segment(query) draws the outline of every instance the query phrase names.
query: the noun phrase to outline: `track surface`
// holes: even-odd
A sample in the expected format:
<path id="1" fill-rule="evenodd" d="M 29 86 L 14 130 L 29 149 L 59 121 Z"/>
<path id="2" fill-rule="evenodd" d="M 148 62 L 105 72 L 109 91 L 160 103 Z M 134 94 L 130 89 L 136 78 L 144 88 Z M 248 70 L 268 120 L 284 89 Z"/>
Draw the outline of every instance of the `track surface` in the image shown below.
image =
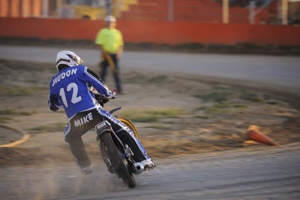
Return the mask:
<path id="1" fill-rule="evenodd" d="M 146 199 L 300 199 L 300 144 L 278 147 L 270 147 L 258 146 L 237 151 L 230 151 L 157 160 L 158 167 L 154 170 L 137 176 L 137 187 L 130 190 L 123 186 L 118 178 L 107 173 L 102 163 L 95 163 L 94 173 L 89 176 L 79 176 L 77 167 L 73 164 L 69 166 L 37 167 L 20 167 L 0 168 L 1 180 L 1 196 L 7 199 Z M 277 87 L 282 87 L 296 93 L 300 91 L 300 57 L 248 56 L 215 55 L 130 52 L 125 52 L 121 63 L 123 67 L 179 73 L 184 73 L 196 76 L 205 76 L 237 80 L 249 81 Z M 55 57 L 60 48 L 24 47 L 8 46 L 0 46 L 0 58 L 40 62 L 55 62 Z M 87 65 L 95 65 L 98 61 L 98 52 L 94 50 L 86 50 L 72 49 L 84 59 Z"/>
<path id="2" fill-rule="evenodd" d="M 7 199 L 85 199 L 93 200 L 102 199 L 248 199 L 300 199 L 300 162 L 299 158 L 300 148 L 299 143 L 279 148 L 277 147 L 243 151 L 230 151 L 208 154 L 196 155 L 180 158 L 166 159 L 157 162 L 158 166 L 155 170 L 136 176 L 138 186 L 134 189 L 127 189 L 116 176 L 109 174 L 101 164 L 95 166 L 93 174 L 89 176 L 82 176 L 78 175 L 78 170 L 75 166 L 41 168 L 31 167 L 26 167 L 0 168 L 1 180 L 5 185 L 1 184 L 1 196 Z"/>

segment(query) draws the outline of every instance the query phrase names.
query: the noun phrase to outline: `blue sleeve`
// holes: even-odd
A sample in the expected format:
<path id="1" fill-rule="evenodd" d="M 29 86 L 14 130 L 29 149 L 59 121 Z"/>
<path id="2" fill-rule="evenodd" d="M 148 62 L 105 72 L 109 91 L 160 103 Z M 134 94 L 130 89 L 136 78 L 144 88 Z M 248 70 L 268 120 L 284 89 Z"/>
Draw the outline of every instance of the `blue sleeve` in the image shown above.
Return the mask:
<path id="1" fill-rule="evenodd" d="M 49 109 L 53 111 L 58 111 L 62 106 L 62 105 L 59 100 L 56 96 L 56 95 L 53 94 L 51 90 L 51 85 L 50 88 L 48 100 Z M 52 82 L 51 80 L 50 84 Z"/>
<path id="2" fill-rule="evenodd" d="M 59 101 L 54 95 L 50 95 L 49 98 L 48 102 L 50 110 L 54 111 L 58 111 L 60 108 L 61 107 Z"/>
<path id="3" fill-rule="evenodd" d="M 86 81 L 90 84 L 101 94 L 102 94 L 108 98 L 110 98 L 114 96 L 114 94 L 111 90 L 110 91 L 106 85 L 90 73 L 89 74 L 88 69 L 89 68 L 85 67 L 84 72 L 84 77 Z"/>

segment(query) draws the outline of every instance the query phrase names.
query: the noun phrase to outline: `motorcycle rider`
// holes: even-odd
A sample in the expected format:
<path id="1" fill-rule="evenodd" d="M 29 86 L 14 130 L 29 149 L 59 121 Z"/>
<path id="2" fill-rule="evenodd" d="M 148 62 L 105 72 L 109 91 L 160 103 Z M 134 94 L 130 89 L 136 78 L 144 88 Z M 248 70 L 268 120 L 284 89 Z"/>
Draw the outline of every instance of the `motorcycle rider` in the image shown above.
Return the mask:
<path id="1" fill-rule="evenodd" d="M 80 64 L 84 61 L 72 51 L 64 50 L 57 53 L 56 66 L 58 73 L 52 77 L 50 84 L 49 97 L 49 108 L 53 111 L 57 111 L 63 107 L 69 122 L 66 126 L 64 132 L 65 140 L 68 144 L 71 151 L 75 159 L 83 174 L 90 174 L 92 171 L 92 165 L 88 155 L 86 152 L 82 137 L 87 131 L 95 127 L 99 123 L 106 119 L 111 124 L 112 128 L 122 141 L 130 147 L 134 154 L 135 161 L 143 164 L 145 169 L 150 169 L 156 166 L 155 165 L 138 139 L 134 137 L 133 132 L 125 125 L 102 107 L 95 98 L 95 94 L 91 91 L 91 87 L 95 88 L 98 92 L 108 99 L 115 97 L 115 92 L 111 91 L 99 78 L 96 73 L 95 73 L 87 67 Z"/>

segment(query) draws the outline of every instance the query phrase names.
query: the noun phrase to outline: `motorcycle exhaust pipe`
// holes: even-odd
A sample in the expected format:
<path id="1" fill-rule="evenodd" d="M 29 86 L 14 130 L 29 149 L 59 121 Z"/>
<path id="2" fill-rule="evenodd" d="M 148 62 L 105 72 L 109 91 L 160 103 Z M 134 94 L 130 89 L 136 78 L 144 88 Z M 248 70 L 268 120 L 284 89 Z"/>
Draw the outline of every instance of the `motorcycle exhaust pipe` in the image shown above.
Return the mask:
<path id="1" fill-rule="evenodd" d="M 133 173 L 137 175 L 143 172 L 144 171 L 144 167 L 142 163 L 137 162 L 133 164 L 133 169 L 134 167 L 133 172 Z"/>

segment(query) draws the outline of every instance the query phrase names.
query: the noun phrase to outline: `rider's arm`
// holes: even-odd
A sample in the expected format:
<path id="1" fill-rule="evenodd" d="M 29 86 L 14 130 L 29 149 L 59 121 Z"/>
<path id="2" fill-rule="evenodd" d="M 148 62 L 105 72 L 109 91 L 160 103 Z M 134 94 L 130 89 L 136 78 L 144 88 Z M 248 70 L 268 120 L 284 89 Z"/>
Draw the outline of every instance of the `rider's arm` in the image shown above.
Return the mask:
<path id="1" fill-rule="evenodd" d="M 58 111 L 61 107 L 59 101 L 55 96 L 50 94 L 49 96 L 48 103 L 50 110 L 54 111 Z"/>
<path id="2" fill-rule="evenodd" d="M 87 72 L 91 74 L 93 76 L 104 84 L 105 84 L 95 72 L 88 68 L 87 67 Z"/>
<path id="3" fill-rule="evenodd" d="M 96 75 L 95 77 L 95 73 L 91 70 L 86 67 L 85 68 L 85 77 L 86 81 L 92 85 L 99 93 L 104 95 L 104 96 L 108 98 L 112 98 L 116 94 L 108 88 L 103 81 L 99 80 L 99 77 Z"/>

